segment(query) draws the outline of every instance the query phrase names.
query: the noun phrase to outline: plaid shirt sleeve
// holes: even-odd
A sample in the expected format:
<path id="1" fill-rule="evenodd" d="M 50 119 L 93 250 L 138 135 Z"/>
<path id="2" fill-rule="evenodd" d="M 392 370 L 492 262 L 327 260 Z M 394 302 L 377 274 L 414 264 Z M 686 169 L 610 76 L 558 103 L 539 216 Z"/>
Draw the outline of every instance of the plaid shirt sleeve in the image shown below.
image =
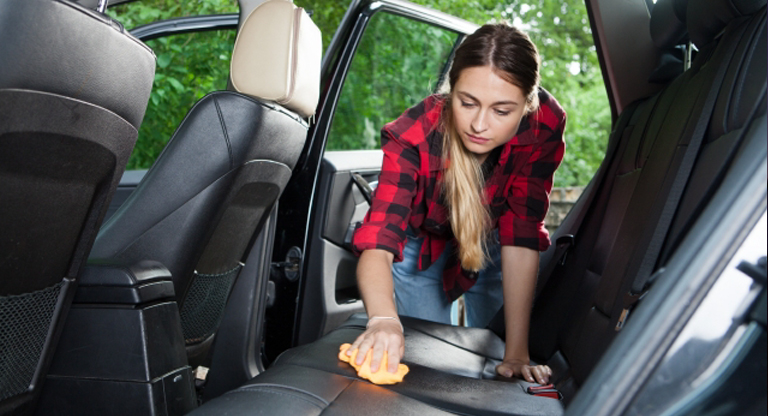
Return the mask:
<path id="1" fill-rule="evenodd" d="M 384 157 L 377 187 L 373 195 L 372 204 L 361 225 L 354 234 L 352 245 L 353 252 L 358 255 L 367 249 L 382 249 L 393 253 L 397 262 L 402 261 L 402 252 L 406 239 L 406 230 L 412 210 L 413 201 L 417 194 L 417 180 L 420 168 L 420 153 L 418 145 L 406 139 L 405 136 L 411 136 L 422 129 L 420 115 L 423 115 L 423 102 L 404 114 L 398 119 L 383 128 L 381 138 Z"/>
<path id="2" fill-rule="evenodd" d="M 539 141 L 534 147 L 526 164 L 518 174 L 510 178 L 512 182 L 507 198 L 507 208 L 499 219 L 499 231 L 501 245 L 521 246 L 544 252 L 550 245 L 549 235 L 544 225 L 544 219 L 549 207 L 549 197 L 553 184 L 554 173 L 562 161 L 565 150 L 564 134 L 566 119 L 565 113 L 554 100 L 552 99 L 542 103 L 537 118 Z"/>

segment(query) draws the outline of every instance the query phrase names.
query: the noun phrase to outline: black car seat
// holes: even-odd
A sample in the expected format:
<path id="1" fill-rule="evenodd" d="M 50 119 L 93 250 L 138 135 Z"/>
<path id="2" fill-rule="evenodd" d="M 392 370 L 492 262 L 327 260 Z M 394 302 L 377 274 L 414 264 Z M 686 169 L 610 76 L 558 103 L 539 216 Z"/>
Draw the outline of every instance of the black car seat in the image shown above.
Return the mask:
<path id="1" fill-rule="evenodd" d="M 267 27 L 274 9 L 294 8 L 292 3 L 282 0 L 271 0 L 257 7 L 240 27 L 232 58 L 232 84 L 237 91 L 219 91 L 208 94 L 193 106 L 157 160 L 129 198 L 105 224 L 97 237 L 91 256 L 125 261 L 154 260 L 163 263 L 172 273 L 190 365 L 194 367 L 201 364 L 210 348 L 230 292 L 256 236 L 260 233 L 290 177 L 306 140 L 308 124 L 304 119 L 314 113 L 319 93 L 321 44 L 319 31 L 304 13 L 304 29 L 314 28 L 316 41 L 299 47 L 302 56 L 285 56 L 293 34 Z M 279 90 L 288 86 L 278 81 L 292 62 L 298 62 L 300 75 L 286 81 L 295 88 L 292 100 L 283 106 L 270 101 L 268 90 Z"/>
<path id="2" fill-rule="evenodd" d="M 64 0 L 0 1 L 0 165 L 0 414 L 23 414 L 31 412 L 73 295 L 76 278 L 87 256 L 137 137 L 137 130 L 144 116 L 154 76 L 155 60 L 151 50 L 125 32 L 120 24 L 101 14 Z"/>

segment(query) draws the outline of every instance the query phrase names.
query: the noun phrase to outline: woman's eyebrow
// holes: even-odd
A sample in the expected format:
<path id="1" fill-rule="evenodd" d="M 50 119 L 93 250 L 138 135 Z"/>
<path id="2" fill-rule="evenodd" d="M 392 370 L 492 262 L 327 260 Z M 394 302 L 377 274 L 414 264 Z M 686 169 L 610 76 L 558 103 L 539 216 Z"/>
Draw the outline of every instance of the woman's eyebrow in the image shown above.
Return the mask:
<path id="1" fill-rule="evenodd" d="M 517 105 L 519 104 L 515 101 L 511 100 L 505 100 L 503 101 L 499 101 L 495 102 L 490 106 L 505 105 Z M 470 99 L 476 102 L 481 102 L 477 98 L 470 94 L 464 91 L 457 91 L 458 94 Z"/>

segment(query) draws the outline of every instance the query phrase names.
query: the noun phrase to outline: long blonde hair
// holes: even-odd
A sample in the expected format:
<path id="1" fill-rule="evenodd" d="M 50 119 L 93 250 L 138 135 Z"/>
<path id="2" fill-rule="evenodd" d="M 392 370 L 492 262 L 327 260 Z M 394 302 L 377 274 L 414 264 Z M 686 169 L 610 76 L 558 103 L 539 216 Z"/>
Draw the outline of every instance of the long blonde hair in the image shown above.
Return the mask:
<path id="1" fill-rule="evenodd" d="M 487 263 L 487 237 L 491 224 L 484 188 L 484 178 L 477 157 L 466 148 L 456 131 L 452 111 L 452 91 L 463 69 L 472 67 L 491 66 L 504 78 L 521 89 L 526 97 L 528 111 L 533 111 L 538 107 L 539 59 L 537 49 L 524 32 L 505 24 L 491 24 L 483 26 L 467 38 L 457 50 L 448 78 L 448 85 L 439 127 L 443 135 L 443 176 L 441 182 L 448 210 L 448 218 L 458 245 L 459 260 L 464 270 L 481 271 Z"/>

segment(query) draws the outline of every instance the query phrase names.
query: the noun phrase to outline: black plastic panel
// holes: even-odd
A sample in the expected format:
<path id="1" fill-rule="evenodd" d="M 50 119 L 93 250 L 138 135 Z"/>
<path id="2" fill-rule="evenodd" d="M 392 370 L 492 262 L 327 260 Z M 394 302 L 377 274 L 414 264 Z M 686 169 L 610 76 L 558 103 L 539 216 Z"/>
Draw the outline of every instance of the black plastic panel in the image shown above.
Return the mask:
<path id="1" fill-rule="evenodd" d="M 187 367 L 147 383 L 138 383 L 125 381 L 103 380 L 49 376 L 38 410 L 36 415 L 69 415 L 98 416 L 107 415 L 116 416 L 161 415 L 166 416 L 183 415 L 193 410 L 196 406 L 196 401 L 191 370 Z"/>

